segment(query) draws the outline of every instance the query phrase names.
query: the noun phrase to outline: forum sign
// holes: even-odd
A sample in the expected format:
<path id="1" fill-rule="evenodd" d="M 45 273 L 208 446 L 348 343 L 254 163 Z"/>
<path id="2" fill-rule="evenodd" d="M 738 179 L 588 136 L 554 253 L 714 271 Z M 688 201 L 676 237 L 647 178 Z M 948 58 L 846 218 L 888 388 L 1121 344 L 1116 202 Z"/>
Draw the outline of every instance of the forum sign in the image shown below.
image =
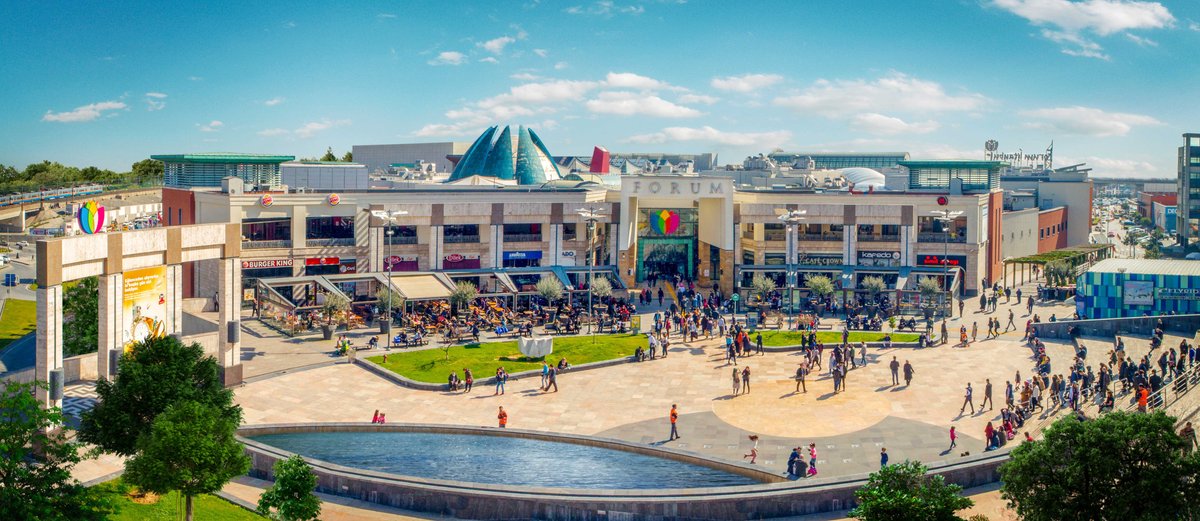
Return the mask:
<path id="1" fill-rule="evenodd" d="M 1046 169 L 1052 169 L 1053 161 L 1053 142 L 1048 146 L 1044 153 L 1025 153 L 1019 147 L 1017 153 L 1009 153 L 999 152 L 999 146 L 998 141 L 991 139 L 985 142 L 985 160 L 1006 162 L 1015 167 L 1029 166 L 1030 167 L 1040 166 Z"/>

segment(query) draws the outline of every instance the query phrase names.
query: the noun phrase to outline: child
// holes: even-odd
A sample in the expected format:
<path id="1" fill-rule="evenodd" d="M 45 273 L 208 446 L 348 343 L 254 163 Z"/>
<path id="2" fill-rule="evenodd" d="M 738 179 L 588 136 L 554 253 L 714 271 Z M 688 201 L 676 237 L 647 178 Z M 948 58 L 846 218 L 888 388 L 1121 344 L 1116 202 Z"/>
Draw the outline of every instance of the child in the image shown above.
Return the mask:
<path id="1" fill-rule="evenodd" d="M 750 458 L 750 463 L 755 464 L 758 452 L 757 453 L 757 448 L 759 437 L 756 435 L 750 435 L 749 438 L 754 444 L 749 454 L 743 456 L 744 459 L 748 457 Z"/>

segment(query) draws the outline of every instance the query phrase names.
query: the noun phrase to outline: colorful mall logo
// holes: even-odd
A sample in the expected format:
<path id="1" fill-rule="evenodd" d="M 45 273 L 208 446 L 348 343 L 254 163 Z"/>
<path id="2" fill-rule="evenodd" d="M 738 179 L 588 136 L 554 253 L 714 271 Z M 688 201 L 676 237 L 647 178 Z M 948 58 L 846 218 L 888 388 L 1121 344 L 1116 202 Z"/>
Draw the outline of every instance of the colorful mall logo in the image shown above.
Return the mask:
<path id="1" fill-rule="evenodd" d="M 335 193 L 328 195 L 328 204 L 331 206 L 337 206 L 340 202 L 340 196 Z"/>
<path id="2" fill-rule="evenodd" d="M 680 225 L 680 217 L 677 212 L 669 210 L 663 210 L 649 214 L 649 224 L 651 229 L 663 235 L 669 235 L 675 233 L 678 229 Z"/>
<path id="3" fill-rule="evenodd" d="M 105 218 L 105 208 L 99 205 L 94 201 L 89 201 L 81 206 L 78 213 L 78 222 L 82 231 L 87 234 L 94 234 L 103 229 Z"/>
<path id="4" fill-rule="evenodd" d="M 273 205 L 273 197 L 269 194 L 265 194 L 261 197 L 260 202 L 261 206 L 265 207 L 269 207 Z"/>

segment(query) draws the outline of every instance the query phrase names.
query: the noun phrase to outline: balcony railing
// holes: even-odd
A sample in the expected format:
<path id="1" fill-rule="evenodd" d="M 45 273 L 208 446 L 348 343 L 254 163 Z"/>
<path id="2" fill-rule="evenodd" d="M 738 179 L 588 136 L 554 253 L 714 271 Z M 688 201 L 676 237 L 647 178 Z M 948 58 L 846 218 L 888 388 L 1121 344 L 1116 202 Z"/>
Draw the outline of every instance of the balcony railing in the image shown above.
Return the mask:
<path id="1" fill-rule="evenodd" d="M 355 238 L 311 238 L 306 240 L 306 245 L 312 247 L 346 246 L 351 246 L 355 245 Z"/>
<path id="2" fill-rule="evenodd" d="M 966 239 L 965 234 L 951 234 L 936 232 L 920 232 L 918 235 L 918 242 L 924 242 L 941 243 L 945 242 L 956 243 L 966 243 Z"/>
<path id="3" fill-rule="evenodd" d="M 804 241 L 835 241 L 839 242 L 843 241 L 843 233 L 839 232 L 828 232 L 821 234 L 799 234 L 799 240 Z"/>
<path id="4" fill-rule="evenodd" d="M 292 240 L 250 240 L 242 242 L 242 247 L 249 249 L 285 248 L 291 248 L 292 244 Z"/>
<path id="5" fill-rule="evenodd" d="M 857 235 L 857 239 L 862 242 L 899 242 L 901 236 L 897 235 L 883 235 L 865 234 Z"/>
<path id="6" fill-rule="evenodd" d="M 542 242 L 542 235 L 540 234 L 504 234 L 504 242 Z"/>
<path id="7" fill-rule="evenodd" d="M 386 238 L 386 244 L 391 245 L 400 245 L 417 244 L 418 240 L 416 236 L 391 236 Z"/>
<path id="8" fill-rule="evenodd" d="M 480 242 L 480 235 L 446 235 L 442 238 L 444 243 L 476 243 Z"/>
<path id="9" fill-rule="evenodd" d="M 786 241 L 786 232 L 781 232 L 769 231 L 764 233 L 764 240 L 770 242 L 779 242 Z"/>

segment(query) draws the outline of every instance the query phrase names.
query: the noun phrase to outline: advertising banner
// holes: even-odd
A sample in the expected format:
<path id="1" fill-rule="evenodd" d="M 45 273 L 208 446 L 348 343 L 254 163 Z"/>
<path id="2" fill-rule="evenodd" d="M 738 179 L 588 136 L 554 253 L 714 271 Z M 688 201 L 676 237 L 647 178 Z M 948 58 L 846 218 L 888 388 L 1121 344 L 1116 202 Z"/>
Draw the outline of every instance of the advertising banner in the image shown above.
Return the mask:
<path id="1" fill-rule="evenodd" d="M 1154 305 L 1154 285 L 1153 281 L 1124 281 L 1123 287 L 1124 293 L 1124 298 L 1123 303 L 1126 305 Z"/>
<path id="2" fill-rule="evenodd" d="M 123 331 L 123 344 L 126 352 L 136 343 L 152 337 L 159 337 L 167 334 L 166 327 L 167 312 L 166 299 L 166 266 L 158 266 L 126 271 L 124 275 L 122 315 Z"/>

